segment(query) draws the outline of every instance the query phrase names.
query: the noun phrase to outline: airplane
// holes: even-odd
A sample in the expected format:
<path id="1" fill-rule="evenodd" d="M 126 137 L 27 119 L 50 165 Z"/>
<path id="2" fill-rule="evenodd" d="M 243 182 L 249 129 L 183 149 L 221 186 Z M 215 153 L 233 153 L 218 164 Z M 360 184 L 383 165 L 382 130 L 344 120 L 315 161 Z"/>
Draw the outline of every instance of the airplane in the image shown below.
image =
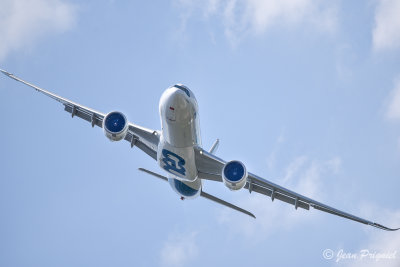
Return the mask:
<path id="1" fill-rule="evenodd" d="M 237 160 L 226 161 L 214 155 L 219 145 L 218 138 L 209 151 L 205 150 L 201 147 L 200 128 L 198 112 L 198 104 L 194 94 L 186 85 L 177 84 L 166 89 L 161 96 L 159 104 L 159 112 L 161 123 L 161 130 L 151 130 L 129 122 L 124 114 L 118 111 L 112 111 L 106 114 L 84 106 L 55 94 L 23 80 L 8 72 L 0 69 L 3 74 L 36 90 L 61 103 L 66 111 L 73 117 L 78 117 L 91 123 L 92 127 L 97 126 L 103 129 L 105 136 L 112 141 L 127 140 L 131 147 L 137 147 L 157 162 L 160 168 L 167 172 L 168 177 L 143 168 L 138 169 L 143 172 L 168 182 L 172 188 L 182 199 L 193 199 L 200 196 L 255 218 L 254 214 L 246 210 L 207 193 L 202 190 L 202 181 L 207 180 L 223 182 L 226 187 L 233 191 L 247 189 L 250 193 L 254 192 L 268 196 L 273 201 L 277 199 L 292 205 L 296 209 L 301 208 L 307 210 L 312 208 L 384 230 L 395 231 L 400 228 L 389 228 L 377 223 L 361 218 L 326 205 L 262 178 L 248 171 L 243 163 Z"/>

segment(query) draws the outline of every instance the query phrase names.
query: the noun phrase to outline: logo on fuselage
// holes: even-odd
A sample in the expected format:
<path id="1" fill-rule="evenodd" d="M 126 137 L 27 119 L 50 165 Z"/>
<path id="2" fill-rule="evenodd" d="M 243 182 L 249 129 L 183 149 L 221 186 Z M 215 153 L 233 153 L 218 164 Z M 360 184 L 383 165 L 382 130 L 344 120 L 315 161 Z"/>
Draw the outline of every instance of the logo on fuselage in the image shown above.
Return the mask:
<path id="1" fill-rule="evenodd" d="M 183 158 L 176 154 L 166 149 L 163 149 L 162 152 L 163 157 L 162 161 L 163 161 L 165 165 L 163 166 L 164 170 L 173 174 L 179 174 L 183 176 L 187 175 L 186 174 L 186 170 L 184 166 L 185 165 L 185 161 Z"/>

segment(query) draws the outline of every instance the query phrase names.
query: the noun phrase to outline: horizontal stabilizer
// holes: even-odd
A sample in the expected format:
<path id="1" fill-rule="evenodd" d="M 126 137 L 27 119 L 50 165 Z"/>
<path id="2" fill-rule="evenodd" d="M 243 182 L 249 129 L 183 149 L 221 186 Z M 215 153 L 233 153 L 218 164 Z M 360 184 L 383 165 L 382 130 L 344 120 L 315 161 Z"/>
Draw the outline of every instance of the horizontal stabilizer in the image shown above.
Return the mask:
<path id="1" fill-rule="evenodd" d="M 164 176 L 153 172 L 149 170 L 143 168 L 139 168 L 140 171 L 147 173 L 156 177 L 165 181 L 168 181 L 168 178 Z"/>
<path id="2" fill-rule="evenodd" d="M 203 191 L 202 190 L 200 196 L 220 204 L 233 209 L 237 211 L 241 212 L 254 218 L 256 218 L 252 213 L 225 201 L 218 198 Z M 156 177 L 165 181 L 168 181 L 168 178 L 164 176 L 151 171 L 143 168 L 139 168 L 139 170 L 146 173 Z"/>
<path id="3" fill-rule="evenodd" d="M 200 195 L 201 196 L 205 198 L 233 209 L 237 211 L 241 212 L 250 216 L 254 218 L 256 218 L 255 215 L 248 211 L 234 205 L 230 203 L 220 199 L 214 196 L 204 192 L 203 190 Z"/>

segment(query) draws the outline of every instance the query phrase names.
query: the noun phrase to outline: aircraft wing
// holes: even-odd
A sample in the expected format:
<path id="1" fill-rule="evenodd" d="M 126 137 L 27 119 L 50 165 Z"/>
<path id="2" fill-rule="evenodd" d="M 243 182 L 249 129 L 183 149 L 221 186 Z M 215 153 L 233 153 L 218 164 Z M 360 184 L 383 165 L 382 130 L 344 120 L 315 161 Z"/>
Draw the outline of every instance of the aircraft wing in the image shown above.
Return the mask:
<path id="1" fill-rule="evenodd" d="M 103 120 L 106 114 L 97 111 L 74 102 L 38 87 L 21 79 L 10 73 L 6 71 L 0 69 L 2 73 L 11 78 L 33 88 L 37 91 L 42 93 L 59 102 L 64 105 L 64 110 L 71 113 L 72 117 L 76 116 L 85 120 L 91 123 L 92 127 L 97 126 L 101 128 L 103 127 Z M 136 146 L 147 154 L 154 159 L 157 160 L 157 151 L 159 140 L 159 132 L 152 130 L 136 125 L 132 123 L 129 124 L 128 132 L 124 139 L 131 144 L 131 147 Z"/>
<path id="2" fill-rule="evenodd" d="M 329 206 L 297 193 L 260 177 L 249 172 L 247 181 L 244 188 L 249 190 L 249 192 L 256 192 L 270 197 L 273 202 L 274 198 L 292 205 L 297 209 L 298 207 L 308 210 L 312 207 L 316 209 L 355 221 L 378 228 L 389 231 L 394 231 L 400 229 L 400 228 L 395 229 L 389 228 L 377 223 L 364 219 L 342 211 Z M 195 155 L 199 178 L 204 179 L 222 182 L 221 172 L 226 162 L 212 154 L 200 148 L 195 148 Z"/>

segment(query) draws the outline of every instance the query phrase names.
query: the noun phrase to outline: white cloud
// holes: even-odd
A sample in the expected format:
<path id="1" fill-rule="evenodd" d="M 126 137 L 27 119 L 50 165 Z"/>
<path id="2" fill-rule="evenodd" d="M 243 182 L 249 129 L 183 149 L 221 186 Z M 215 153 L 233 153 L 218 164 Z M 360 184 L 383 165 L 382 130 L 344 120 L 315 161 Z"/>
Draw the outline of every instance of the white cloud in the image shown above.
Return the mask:
<path id="1" fill-rule="evenodd" d="M 393 89 L 390 93 L 388 98 L 386 110 L 386 118 L 395 121 L 400 121 L 400 79 L 398 78 L 395 83 L 395 85 Z M 400 150 L 400 136 L 397 141 L 397 146 Z"/>
<path id="2" fill-rule="evenodd" d="M 272 27 L 277 26 L 293 27 L 301 25 L 310 25 L 314 28 L 324 32 L 330 32 L 334 31 L 337 25 L 337 14 L 336 1 L 335 3 L 318 0 L 209 0 L 205 2 L 196 0 L 180 0 L 180 5 L 184 10 L 184 14 L 189 10 L 198 9 L 202 10 L 205 17 L 215 16 L 222 19 L 222 23 L 225 28 L 225 35 L 234 45 L 242 38 L 248 34 L 260 35 L 264 33 Z"/>
<path id="3" fill-rule="evenodd" d="M 282 179 L 282 183 L 285 184 L 292 179 L 294 175 L 298 175 L 300 168 L 302 168 L 307 161 L 308 160 L 306 156 L 300 156 L 296 158 L 287 166 L 286 171 L 284 178 Z"/>
<path id="4" fill-rule="evenodd" d="M 283 130 L 279 136 L 278 136 L 273 148 L 268 156 L 267 155 L 266 162 L 267 166 L 270 171 L 271 171 L 275 168 L 276 162 L 276 158 L 278 153 L 285 141 L 285 138 Z"/>
<path id="5" fill-rule="evenodd" d="M 196 244 L 196 239 L 197 233 L 195 232 L 184 234 L 177 234 L 171 235 L 165 243 L 161 251 L 161 261 L 162 265 L 169 266 L 180 266 L 184 265 L 195 258 L 198 254 L 198 248 Z"/>
<path id="6" fill-rule="evenodd" d="M 388 119 L 400 119 L 400 78 L 395 84 L 395 86 L 391 93 L 390 94 L 390 98 L 387 110 L 386 115 Z"/>
<path id="7" fill-rule="evenodd" d="M 73 5 L 60 0 L 0 0 L 0 60 L 2 60 L 11 52 L 31 46 L 33 42 L 48 33 L 61 32 L 67 30 L 74 24 L 76 17 L 76 9 Z"/>
<path id="8" fill-rule="evenodd" d="M 400 1 L 396 0 L 381 0 L 378 4 L 375 14 L 375 24 L 372 35 L 373 35 L 373 46 L 375 50 L 382 50 L 389 49 L 400 48 Z"/>
<path id="9" fill-rule="evenodd" d="M 302 209 L 295 210 L 293 206 L 277 200 L 272 203 L 268 197 L 253 192 L 250 196 L 244 191 L 239 205 L 251 211 L 257 216 L 256 220 L 247 217 L 230 210 L 221 208 L 221 212 L 218 218 L 219 223 L 226 225 L 229 230 L 234 233 L 243 235 L 247 238 L 256 241 L 267 238 L 268 235 L 279 229 L 290 229 L 301 223 L 315 219 L 315 212 L 306 211 Z M 311 160 L 304 156 L 299 156 L 292 161 L 286 169 L 284 177 L 281 182 L 278 183 L 299 193 L 323 202 L 322 186 L 321 188 L 322 179 L 338 171 L 341 165 L 341 160 L 338 156 L 326 161 Z"/>

